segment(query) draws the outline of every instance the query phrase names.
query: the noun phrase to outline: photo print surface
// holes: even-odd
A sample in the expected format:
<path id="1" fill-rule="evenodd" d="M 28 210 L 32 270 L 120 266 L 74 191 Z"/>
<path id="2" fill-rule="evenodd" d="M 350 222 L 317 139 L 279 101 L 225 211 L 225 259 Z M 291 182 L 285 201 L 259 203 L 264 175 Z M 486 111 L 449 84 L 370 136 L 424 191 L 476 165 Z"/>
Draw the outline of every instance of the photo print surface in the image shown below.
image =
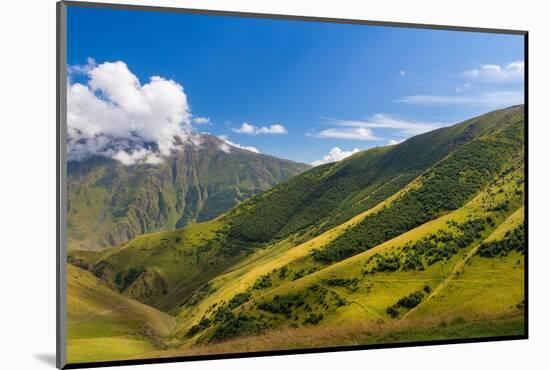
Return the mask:
<path id="1" fill-rule="evenodd" d="M 451 29 L 243 15 L 70 5 L 66 9 L 66 104 L 66 240 L 66 361 L 71 366 L 99 363 L 296 352 L 526 337 L 526 183 L 525 34 Z"/>

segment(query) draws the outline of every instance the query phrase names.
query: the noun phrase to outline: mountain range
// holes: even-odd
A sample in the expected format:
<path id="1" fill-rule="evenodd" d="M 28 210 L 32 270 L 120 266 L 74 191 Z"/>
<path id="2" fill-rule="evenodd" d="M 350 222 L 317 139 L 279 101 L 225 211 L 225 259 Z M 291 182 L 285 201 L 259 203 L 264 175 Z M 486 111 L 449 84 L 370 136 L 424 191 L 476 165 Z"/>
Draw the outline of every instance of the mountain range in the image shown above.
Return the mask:
<path id="1" fill-rule="evenodd" d="M 99 251 L 73 249 L 69 254 L 69 361 L 74 362 L 238 352 L 502 336 L 524 335 L 524 267 L 525 117 L 522 105 L 487 113 L 458 124 L 416 136 L 396 145 L 367 149 L 341 161 L 308 169 L 303 165 L 245 153 L 236 168 L 246 167 L 236 183 L 233 169 L 228 172 L 214 192 L 195 171 L 175 183 L 188 184 L 179 194 L 173 183 L 180 174 L 173 166 L 135 169 L 141 174 L 128 175 L 127 168 L 102 160 L 92 166 L 82 163 L 71 169 L 70 212 L 74 240 L 89 242 L 98 230 L 100 244 L 117 246 Z M 220 153 L 202 156 L 189 150 L 174 160 L 175 166 L 189 156 L 199 165 L 220 160 Z M 216 195 L 229 192 L 233 200 L 220 206 L 206 206 Z M 82 226 L 86 211 L 94 214 L 95 228 Z M 121 227 L 108 231 L 99 226 L 116 219 Z M 109 193 L 109 211 L 94 203 Z M 133 221 L 138 213 L 143 221 Z"/>
<path id="2" fill-rule="evenodd" d="M 69 249 L 84 249 L 97 250 L 115 246 L 144 233 L 181 228 L 189 224 L 213 219 L 236 205 L 243 200 L 261 192 L 309 168 L 307 165 L 252 152 L 228 145 L 218 137 L 202 134 L 197 145 L 188 145 L 167 159 L 160 165 L 150 165 L 144 164 L 127 166 L 114 159 L 96 156 L 85 160 L 68 162 L 68 225 Z"/>

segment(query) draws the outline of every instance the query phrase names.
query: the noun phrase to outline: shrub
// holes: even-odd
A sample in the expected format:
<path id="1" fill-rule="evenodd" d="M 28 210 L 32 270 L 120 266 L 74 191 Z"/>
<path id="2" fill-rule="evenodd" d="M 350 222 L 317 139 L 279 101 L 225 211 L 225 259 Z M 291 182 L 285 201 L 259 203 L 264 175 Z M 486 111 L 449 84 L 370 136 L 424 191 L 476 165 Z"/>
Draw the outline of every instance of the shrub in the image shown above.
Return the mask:
<path id="1" fill-rule="evenodd" d="M 522 224 L 514 229 L 506 232 L 504 238 L 502 239 L 481 244 L 477 252 L 478 255 L 485 258 L 500 257 L 504 256 L 515 250 L 523 254 L 524 252 L 525 244 L 524 225 Z"/>
<path id="2" fill-rule="evenodd" d="M 319 323 L 323 318 L 323 314 L 322 313 L 318 314 L 314 313 L 312 313 L 304 320 L 304 324 L 307 325 L 315 325 Z"/>
<path id="3" fill-rule="evenodd" d="M 357 290 L 358 288 L 358 281 L 360 281 L 356 278 L 351 279 L 339 278 L 331 278 L 333 279 L 328 279 L 324 281 L 327 285 L 332 286 L 339 286 L 344 287 L 348 290 L 353 292 Z"/>
<path id="4" fill-rule="evenodd" d="M 280 296 L 276 295 L 273 300 L 267 302 L 263 302 L 258 305 L 258 309 L 265 311 L 270 312 L 274 314 L 282 314 L 289 318 L 291 317 L 293 307 L 299 307 L 305 304 L 304 299 L 301 294 L 288 294 L 290 295 Z"/>
<path id="5" fill-rule="evenodd" d="M 243 304 L 248 301 L 251 297 L 251 293 L 247 292 L 243 292 L 245 293 L 240 293 L 236 295 L 228 302 L 228 306 L 231 310 Z"/>
<path id="6" fill-rule="evenodd" d="M 386 312 L 389 316 L 393 318 L 397 318 L 400 313 L 399 309 L 409 310 L 419 305 L 424 297 L 424 293 L 427 286 L 425 286 L 423 290 L 414 292 L 408 295 L 401 298 L 393 305 L 387 308 Z"/>
<path id="7" fill-rule="evenodd" d="M 399 315 L 399 311 L 393 306 L 391 306 L 386 309 L 386 313 L 391 317 L 393 318 L 397 318 Z"/>
<path id="8" fill-rule="evenodd" d="M 256 280 L 252 288 L 258 290 L 268 288 L 272 286 L 272 281 L 270 276 L 268 275 L 262 275 L 261 277 Z"/>
<path id="9" fill-rule="evenodd" d="M 205 317 L 203 317 L 199 323 L 191 327 L 187 333 L 186 334 L 187 337 L 191 337 L 198 333 L 198 332 L 202 331 L 211 325 L 211 320 Z"/>
<path id="10" fill-rule="evenodd" d="M 285 279 L 289 272 L 289 270 L 288 266 L 283 266 L 279 271 L 279 275 L 278 275 L 280 279 Z"/>
<path id="11" fill-rule="evenodd" d="M 241 314 L 242 315 L 235 316 L 224 322 L 216 328 L 210 340 L 212 342 L 218 342 L 240 336 L 259 334 L 269 328 L 270 328 L 270 325 L 256 318 Z"/>
<path id="12" fill-rule="evenodd" d="M 301 269 L 295 273 L 292 280 L 296 280 L 306 275 L 306 271 L 305 269 Z"/>
<path id="13" fill-rule="evenodd" d="M 219 323 L 230 319 L 234 317 L 232 310 L 225 304 L 223 304 L 217 307 L 213 314 L 213 322 L 215 323 Z"/>
<path id="14" fill-rule="evenodd" d="M 396 304 L 400 307 L 411 309 L 415 307 L 422 301 L 423 297 L 424 296 L 422 292 L 418 291 L 408 295 L 410 296 L 402 297 Z"/>
<path id="15" fill-rule="evenodd" d="M 509 206 L 508 201 L 503 202 L 499 203 L 498 204 L 488 209 L 488 211 L 499 212 L 504 212 L 509 210 Z"/>
<path id="16" fill-rule="evenodd" d="M 401 264 L 399 256 L 393 255 L 386 256 L 377 254 L 372 258 L 376 260 L 374 266 L 370 270 L 366 270 L 365 273 L 386 272 L 390 272 L 398 270 L 400 268 Z"/>

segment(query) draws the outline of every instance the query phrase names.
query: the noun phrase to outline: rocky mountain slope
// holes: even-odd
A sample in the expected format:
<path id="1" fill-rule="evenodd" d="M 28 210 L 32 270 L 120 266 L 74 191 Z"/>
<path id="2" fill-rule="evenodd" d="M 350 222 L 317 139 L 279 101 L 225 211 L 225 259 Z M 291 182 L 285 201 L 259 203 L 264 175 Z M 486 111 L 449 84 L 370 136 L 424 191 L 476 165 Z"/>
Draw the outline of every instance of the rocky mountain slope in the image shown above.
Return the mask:
<path id="1" fill-rule="evenodd" d="M 184 150 L 167 159 L 160 165 L 138 165 L 126 166 L 115 160 L 95 156 L 83 161 L 68 162 L 68 232 L 70 249 L 89 249 L 96 250 L 117 245 L 144 233 L 181 228 L 189 224 L 213 219 L 242 201 L 306 170 L 309 166 L 229 146 L 216 137 L 202 134 L 200 146 L 186 146 Z"/>

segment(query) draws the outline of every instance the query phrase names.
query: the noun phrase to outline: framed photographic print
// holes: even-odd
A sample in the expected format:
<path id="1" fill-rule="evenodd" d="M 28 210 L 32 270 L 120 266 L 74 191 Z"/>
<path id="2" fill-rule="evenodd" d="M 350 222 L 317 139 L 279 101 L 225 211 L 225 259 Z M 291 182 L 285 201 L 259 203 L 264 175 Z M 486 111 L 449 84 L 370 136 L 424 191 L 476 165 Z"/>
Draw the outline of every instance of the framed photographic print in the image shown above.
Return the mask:
<path id="1" fill-rule="evenodd" d="M 71 368 L 223 358 L 518 339 L 527 339 L 527 31 L 393 23 L 387 22 L 92 3 L 67 1 L 58 3 L 58 344 L 58 368 Z"/>

